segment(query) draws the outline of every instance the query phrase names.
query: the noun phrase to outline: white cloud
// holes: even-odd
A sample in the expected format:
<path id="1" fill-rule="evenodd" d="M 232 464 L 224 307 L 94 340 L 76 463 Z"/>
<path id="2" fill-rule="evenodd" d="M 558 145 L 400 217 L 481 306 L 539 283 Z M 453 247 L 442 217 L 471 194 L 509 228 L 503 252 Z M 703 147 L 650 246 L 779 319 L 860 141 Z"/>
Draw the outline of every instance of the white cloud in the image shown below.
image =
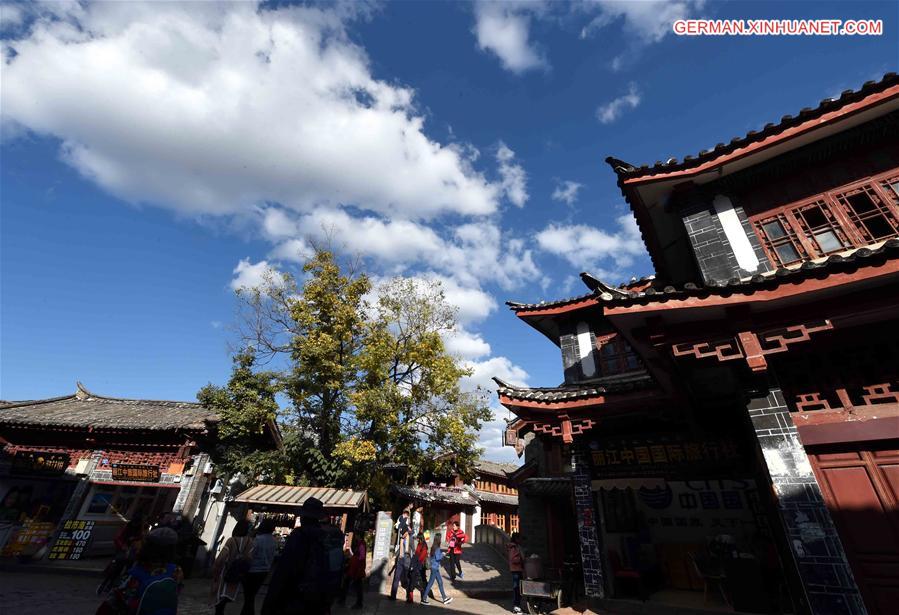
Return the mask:
<path id="1" fill-rule="evenodd" d="M 623 275 L 620 271 L 608 269 L 608 265 L 613 264 L 618 269 L 632 265 L 636 257 L 646 253 L 635 219 L 629 213 L 615 219 L 620 228 L 613 232 L 586 225 L 550 225 L 536 235 L 537 244 L 545 251 L 561 257 L 580 270 L 591 270 L 606 277 Z"/>
<path id="2" fill-rule="evenodd" d="M 366 52 L 351 41 L 344 27 L 348 9 L 297 7 L 263 9 L 249 3 L 152 3 L 148 5 L 128 2 L 45 6 L 63 17 L 39 16 L 21 40 L 7 40 L 3 50 L 2 119 L 59 139 L 63 158 L 85 176 L 124 200 L 164 206 L 189 215 L 243 213 L 265 202 L 276 202 L 296 211 L 346 204 L 388 215 L 425 220 L 441 214 L 486 215 L 497 210 L 500 189 L 473 168 L 465 147 L 444 145 L 428 137 L 411 89 L 372 77 Z"/>
<path id="3" fill-rule="evenodd" d="M 511 413 L 505 408 L 499 407 L 494 409 L 495 419 L 484 424 L 479 435 L 479 445 L 484 448 L 483 458 L 495 461 L 521 464 L 522 460 L 517 455 L 514 448 L 503 445 L 503 436 L 507 425 L 506 419 L 511 417 Z"/>
<path id="4" fill-rule="evenodd" d="M 474 30 L 480 50 L 491 52 L 497 56 L 505 69 L 519 74 L 531 69 L 548 68 L 549 63 L 530 38 L 531 13 L 542 8 L 542 2 L 496 2 L 480 1 L 475 6 L 475 22 Z"/>
<path id="5" fill-rule="evenodd" d="M 566 180 L 558 183 L 551 196 L 551 199 L 571 205 L 577 201 L 579 191 L 584 185 L 580 183 Z"/>
<path id="6" fill-rule="evenodd" d="M 444 336 L 444 342 L 448 352 L 460 358 L 468 360 L 477 359 L 487 356 L 491 353 L 491 347 L 483 338 L 480 334 L 470 332 L 460 327 L 455 331 Z"/>
<path id="7" fill-rule="evenodd" d="M 506 144 L 500 141 L 497 152 L 497 160 L 499 164 L 499 172 L 502 180 L 501 185 L 503 191 L 506 196 L 512 203 L 518 207 L 523 207 L 529 197 L 527 190 L 527 175 L 522 166 L 514 162 L 515 154 Z"/>
<path id="8" fill-rule="evenodd" d="M 463 325 L 480 322 L 487 318 L 498 306 L 492 295 L 477 287 L 467 286 L 461 284 L 452 277 L 436 276 L 441 282 L 447 302 L 456 308 L 458 321 Z"/>
<path id="9" fill-rule="evenodd" d="M 518 386 L 527 386 L 528 373 L 522 368 L 503 356 L 497 356 L 484 360 L 463 362 L 466 366 L 472 370 L 472 375 L 464 379 L 463 386 L 468 390 L 473 390 L 478 387 L 494 392 L 497 386 L 491 378 L 496 377 L 510 384 Z"/>
<path id="10" fill-rule="evenodd" d="M 465 287 L 479 288 L 484 283 L 494 282 L 507 290 L 535 280 L 542 283 L 544 277 L 534 261 L 532 252 L 523 240 L 503 233 L 495 221 L 483 218 L 438 230 L 423 223 L 398 218 L 388 219 L 371 215 L 354 215 L 343 209 L 321 208 L 307 214 L 299 215 L 270 207 L 263 212 L 261 226 L 266 238 L 278 244 L 270 256 L 285 260 L 301 260 L 307 243 L 299 237 L 329 242 L 337 249 L 361 256 L 370 257 L 400 273 L 408 269 L 422 268 L 435 271 Z"/>
<path id="11" fill-rule="evenodd" d="M 527 386 L 528 375 L 525 370 L 511 362 L 508 358 L 500 356 L 478 361 L 468 361 L 464 363 L 473 370 L 473 375 L 465 379 L 462 384 L 468 390 L 474 390 L 478 385 L 489 392 L 494 419 L 484 424 L 479 435 L 479 443 L 485 450 L 484 457 L 493 460 L 514 462 L 519 461 L 512 447 L 503 447 L 503 432 L 506 426 L 506 418 L 512 418 L 511 413 L 505 408 L 499 405 L 495 392 L 496 384 L 491 380 L 495 376 L 511 384 L 519 386 Z"/>
<path id="12" fill-rule="evenodd" d="M 7 2 L 3 2 L 0 6 L 0 30 L 4 30 L 21 26 L 25 20 L 25 12 L 21 6 Z"/>
<path id="13" fill-rule="evenodd" d="M 623 112 L 629 109 L 634 109 L 641 103 L 641 95 L 635 83 L 629 84 L 627 93 L 605 104 L 599 106 L 596 113 L 598 120 L 605 125 L 614 122 L 621 116 Z"/>
<path id="14" fill-rule="evenodd" d="M 234 290 L 257 288 L 267 283 L 278 285 L 282 283 L 282 279 L 275 268 L 268 261 L 263 260 L 253 264 L 248 257 L 241 260 L 232 272 L 234 276 L 230 283 L 231 288 Z"/>
<path id="15" fill-rule="evenodd" d="M 581 9 L 592 12 L 599 9 L 599 14 L 590 21 L 581 31 L 581 37 L 585 38 L 604 27 L 621 20 L 625 31 L 636 37 L 644 44 L 659 42 L 672 31 L 672 25 L 675 20 L 686 18 L 703 6 L 705 0 L 591 0 L 581 5 Z"/>

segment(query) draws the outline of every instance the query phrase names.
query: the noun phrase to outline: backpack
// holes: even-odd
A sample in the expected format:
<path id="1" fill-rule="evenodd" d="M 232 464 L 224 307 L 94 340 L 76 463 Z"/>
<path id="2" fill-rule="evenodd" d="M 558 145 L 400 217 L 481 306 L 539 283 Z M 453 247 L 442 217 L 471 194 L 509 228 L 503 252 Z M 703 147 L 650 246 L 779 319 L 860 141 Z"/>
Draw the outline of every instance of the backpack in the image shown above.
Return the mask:
<path id="1" fill-rule="evenodd" d="M 302 539 L 307 542 L 305 549 L 306 555 L 300 576 L 299 591 L 305 594 L 325 593 L 329 596 L 335 596 L 340 587 L 343 574 L 344 556 L 343 552 L 344 538 L 343 532 L 332 525 L 319 528 L 311 528 L 303 533 Z"/>
<path id="2" fill-rule="evenodd" d="M 223 580 L 227 583 L 236 583 L 241 582 L 251 567 L 251 559 L 245 555 L 245 551 L 246 543 L 240 542 L 239 544 L 237 557 L 232 557 L 227 564 L 223 576 Z M 237 540 L 249 540 L 245 538 Z"/>
<path id="3" fill-rule="evenodd" d="M 139 566 L 135 566 L 129 573 L 130 577 L 130 585 L 133 589 L 132 598 L 126 606 L 128 614 L 139 615 L 176 615 L 178 599 L 178 584 L 174 577 L 177 566 L 169 563 L 163 570 L 148 571 Z"/>

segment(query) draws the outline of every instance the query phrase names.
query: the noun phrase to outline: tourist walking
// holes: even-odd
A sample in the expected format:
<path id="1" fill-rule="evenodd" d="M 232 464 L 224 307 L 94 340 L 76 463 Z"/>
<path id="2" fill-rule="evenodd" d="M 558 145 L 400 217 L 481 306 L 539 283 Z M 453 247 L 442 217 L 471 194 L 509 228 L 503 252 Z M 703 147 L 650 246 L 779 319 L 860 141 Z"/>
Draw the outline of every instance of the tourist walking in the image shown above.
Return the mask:
<path id="1" fill-rule="evenodd" d="M 365 542 L 360 532 L 356 532 L 353 536 L 347 567 L 343 583 L 340 602 L 342 607 L 345 603 L 347 594 L 351 588 L 354 588 L 356 593 L 356 600 L 352 608 L 360 610 L 363 606 L 364 587 L 366 567 L 366 556 L 367 554 Z"/>
<path id="2" fill-rule="evenodd" d="M 212 603 L 215 608 L 215 615 L 224 615 L 227 604 L 236 600 L 240 588 L 250 568 L 254 542 L 249 535 L 250 523 L 246 520 L 239 520 L 235 526 L 231 537 L 226 541 L 213 565 L 212 574 Z"/>
<path id="3" fill-rule="evenodd" d="M 507 545 L 508 567 L 512 577 L 513 593 L 513 613 L 521 613 L 521 581 L 523 576 L 525 560 L 523 551 L 520 544 L 521 537 L 519 532 L 513 532 L 511 536 L 510 541 Z"/>
<path id="4" fill-rule="evenodd" d="M 409 581 L 409 574 L 411 569 L 412 557 L 412 540 L 408 526 L 402 525 L 400 531 L 397 541 L 396 556 L 389 600 L 395 600 L 400 584 L 407 590 L 407 601 L 411 601 Z"/>
<path id="5" fill-rule="evenodd" d="M 330 588 L 334 579 L 330 566 L 330 544 L 320 520 L 325 516 L 322 501 L 310 496 L 302 505 L 299 512 L 301 526 L 293 530 L 287 540 L 282 554 L 274 568 L 262 610 L 263 615 L 325 615 L 329 612 L 332 595 Z M 342 559 L 342 544 L 338 554 Z M 337 576 L 338 584 L 341 577 Z"/>
<path id="6" fill-rule="evenodd" d="M 149 613 L 156 615 L 177 615 L 178 596 L 183 580 L 183 573 L 175 562 L 178 538 L 176 532 L 169 528 L 159 528 L 151 531 L 143 542 L 137 556 L 135 565 L 128 570 L 120 585 L 112 590 L 107 598 L 97 610 L 97 615 L 143 615 Z"/>
<path id="7" fill-rule="evenodd" d="M 436 581 L 443 604 L 448 604 L 453 601 L 452 597 L 447 597 L 444 587 L 440 567 L 440 563 L 444 557 L 444 553 L 441 547 L 441 537 L 439 533 L 436 533 L 430 550 L 429 559 L 429 569 L 430 575 L 421 599 L 421 604 L 429 604 L 429 597 Z"/>
<path id="8" fill-rule="evenodd" d="M 446 536 L 447 546 L 447 554 L 449 557 L 449 572 L 451 581 L 455 582 L 457 574 L 461 580 L 464 576 L 461 565 L 462 545 L 467 541 L 467 537 L 461 529 L 458 521 L 455 521 L 447 532 Z"/>
<path id="9" fill-rule="evenodd" d="M 272 566 L 277 549 L 277 543 L 272 534 L 276 525 L 272 519 L 263 519 L 258 528 L 254 540 L 252 557 L 248 571 L 243 580 L 244 600 L 240 615 L 255 615 L 255 599 L 267 576 Z"/>
<path id="10" fill-rule="evenodd" d="M 414 599 L 414 590 L 417 589 L 422 593 L 426 585 L 426 569 L 429 559 L 428 548 L 423 533 L 419 533 L 416 538 L 416 547 L 411 562 L 409 585 L 409 591 L 407 594 L 407 602 L 412 602 Z"/>

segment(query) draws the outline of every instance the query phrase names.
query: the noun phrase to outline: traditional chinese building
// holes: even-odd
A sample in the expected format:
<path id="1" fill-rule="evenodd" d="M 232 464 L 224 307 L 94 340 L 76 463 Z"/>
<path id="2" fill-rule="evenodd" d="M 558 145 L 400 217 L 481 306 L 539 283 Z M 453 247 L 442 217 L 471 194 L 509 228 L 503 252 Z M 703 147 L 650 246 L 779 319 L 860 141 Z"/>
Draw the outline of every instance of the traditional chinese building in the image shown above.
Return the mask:
<path id="1" fill-rule="evenodd" d="M 480 459 L 475 465 L 475 477 L 473 482 L 467 482 L 457 473 L 443 475 L 427 474 L 416 484 L 410 485 L 404 484 L 405 466 L 392 463 L 388 469 L 396 481 L 390 488 L 400 507 L 420 508 L 424 517 L 424 528 L 431 530 L 445 531 L 454 522 L 458 522 L 473 543 L 476 539 L 476 528 L 480 525 L 491 525 L 509 534 L 519 528 L 517 489 L 511 485 L 509 475 L 519 468 L 516 464 L 499 463 Z"/>
<path id="2" fill-rule="evenodd" d="M 480 501 L 480 518 L 481 524 L 490 525 L 498 528 L 509 534 L 519 531 L 518 499 L 517 488 L 511 485 L 509 475 L 517 471 L 519 465 L 481 460 L 476 465 L 477 474 L 474 481 L 475 494 Z"/>
<path id="3" fill-rule="evenodd" d="M 498 381 L 500 402 L 516 415 L 505 440 L 525 453 L 525 464 L 513 478 L 519 489 L 522 530 L 552 567 L 576 552 L 581 563 L 585 593 L 596 602 L 625 596 L 664 600 L 664 596 L 705 589 L 701 602 L 726 601 L 738 612 L 893 613 L 899 591 L 899 100 L 899 78 L 892 74 L 693 156 L 638 167 L 614 158 L 607 159 L 633 212 L 657 273 L 618 287 L 582 273 L 587 295 L 537 304 L 509 303 L 514 313 L 561 348 L 565 382 L 557 388 L 519 388 Z"/>
<path id="4" fill-rule="evenodd" d="M 40 547 L 47 543 L 50 559 L 77 559 L 94 556 L 107 556 L 113 552 L 112 540 L 121 526 L 138 513 L 150 524 L 166 512 L 176 512 L 191 523 L 209 489 L 213 469 L 206 452 L 214 441 L 218 417 L 196 403 L 109 398 L 92 393 L 79 383 L 75 394 L 48 399 L 0 404 L 0 503 L 0 543 L 6 556 L 41 555 Z M 55 549 L 55 536 L 62 529 L 91 530 L 75 549 Z"/>

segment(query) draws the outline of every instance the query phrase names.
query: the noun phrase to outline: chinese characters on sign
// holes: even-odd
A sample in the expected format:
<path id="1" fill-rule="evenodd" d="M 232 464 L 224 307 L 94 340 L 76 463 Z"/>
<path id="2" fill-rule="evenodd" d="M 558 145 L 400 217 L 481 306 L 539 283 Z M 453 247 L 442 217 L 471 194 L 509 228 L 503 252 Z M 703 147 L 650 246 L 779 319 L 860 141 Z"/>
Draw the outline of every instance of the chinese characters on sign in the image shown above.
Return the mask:
<path id="1" fill-rule="evenodd" d="M 37 474 L 52 475 L 64 473 L 69 464 L 69 455 L 65 453 L 59 453 L 36 451 L 17 451 L 13 459 L 12 466 L 12 472 L 18 474 Z"/>
<path id="2" fill-rule="evenodd" d="M 114 463 L 112 466 L 112 480 L 148 482 L 159 482 L 161 474 L 159 466 L 134 464 Z"/>
<path id="3" fill-rule="evenodd" d="M 650 474 L 665 475 L 690 466 L 729 464 L 739 461 L 740 456 L 736 443 L 727 439 L 710 439 L 708 440 L 683 440 L 661 441 L 650 440 L 623 442 L 608 442 L 598 443 L 591 453 L 594 474 L 598 476 L 607 476 L 611 474 L 642 475 Z"/>
<path id="4" fill-rule="evenodd" d="M 67 520 L 65 521 L 56 541 L 48 554 L 48 559 L 55 560 L 79 560 L 84 553 L 91 538 L 94 521 Z"/>

